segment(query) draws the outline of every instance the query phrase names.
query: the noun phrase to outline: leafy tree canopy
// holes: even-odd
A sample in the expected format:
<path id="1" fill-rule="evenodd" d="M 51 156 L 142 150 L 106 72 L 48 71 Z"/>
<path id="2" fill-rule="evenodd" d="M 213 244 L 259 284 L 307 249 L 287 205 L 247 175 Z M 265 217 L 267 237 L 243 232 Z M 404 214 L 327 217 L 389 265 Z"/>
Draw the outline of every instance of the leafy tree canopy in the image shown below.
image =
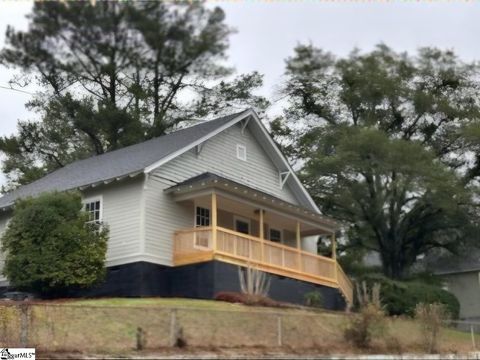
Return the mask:
<path id="1" fill-rule="evenodd" d="M 302 168 L 301 173 L 322 211 L 349 224 L 343 250 L 355 248 L 379 252 L 385 274 L 394 278 L 402 278 L 418 257 L 438 248 L 454 251 L 466 241 L 474 224 L 476 207 L 473 202 L 477 174 L 471 160 L 477 156 L 475 131 L 479 116 L 479 85 L 476 66 L 460 62 L 452 52 L 433 49 L 421 49 L 416 56 L 395 52 L 383 44 L 365 55 L 356 50 L 347 57 L 339 59 L 311 45 L 300 45 L 286 63 L 286 82 L 282 90 L 288 101 L 284 120 L 278 119 L 272 123 L 272 128 L 290 155 Z M 466 133 L 471 134 L 471 141 L 466 141 Z"/>
<path id="2" fill-rule="evenodd" d="M 77 159 L 99 154 L 164 134 L 184 121 L 219 114 L 249 107 L 264 109 L 268 101 L 252 93 L 262 84 L 262 77 L 256 72 L 233 77 L 233 70 L 225 65 L 225 55 L 232 30 L 224 22 L 225 16 L 221 8 L 207 9 L 202 2 L 186 3 L 169 3 L 153 1 L 131 2 L 106 1 L 93 5 L 88 2 L 74 1 L 70 2 L 36 2 L 29 17 L 30 22 L 28 31 L 17 31 L 10 26 L 6 33 L 6 46 L 0 53 L 0 64 L 20 71 L 21 75 L 11 81 L 19 87 L 35 81 L 42 90 L 26 106 L 40 114 L 41 121 L 20 121 L 17 135 L 0 138 L 0 149 L 6 156 L 3 167 L 12 187 L 29 182 L 44 174 Z"/>
<path id="3" fill-rule="evenodd" d="M 37 292 L 43 295 L 63 295 L 68 289 L 83 288 L 88 287 L 103 279 L 105 272 L 104 262 L 107 246 L 108 230 L 103 226 L 90 223 L 86 224 L 88 217 L 82 210 L 81 196 L 76 193 L 51 193 L 41 195 L 36 198 L 29 198 L 17 201 L 13 215 L 2 238 L 2 251 L 7 255 L 3 272 L 14 287 L 23 290 Z"/>

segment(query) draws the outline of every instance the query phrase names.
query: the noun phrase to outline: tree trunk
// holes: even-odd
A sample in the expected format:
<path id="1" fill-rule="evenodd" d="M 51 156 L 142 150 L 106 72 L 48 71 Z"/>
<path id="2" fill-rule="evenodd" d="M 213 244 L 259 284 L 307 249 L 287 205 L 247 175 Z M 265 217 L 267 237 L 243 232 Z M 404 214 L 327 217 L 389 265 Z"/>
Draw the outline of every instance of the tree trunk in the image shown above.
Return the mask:
<path id="1" fill-rule="evenodd" d="M 382 267 L 384 274 L 388 277 L 392 279 L 399 280 L 403 278 L 405 274 L 406 269 L 406 265 L 403 258 L 402 254 L 398 253 L 393 249 L 381 255 Z"/>

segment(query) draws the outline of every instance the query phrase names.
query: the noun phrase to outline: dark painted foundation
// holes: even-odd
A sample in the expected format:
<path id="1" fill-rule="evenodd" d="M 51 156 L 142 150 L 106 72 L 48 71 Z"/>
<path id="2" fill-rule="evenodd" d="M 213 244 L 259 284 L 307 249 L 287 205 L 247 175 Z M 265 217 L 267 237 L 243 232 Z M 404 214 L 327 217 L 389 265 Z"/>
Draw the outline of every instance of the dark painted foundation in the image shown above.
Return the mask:
<path id="1" fill-rule="evenodd" d="M 238 267 L 227 263 L 215 261 L 201 263 L 175 267 L 168 267 L 146 262 L 139 262 L 111 267 L 107 268 L 107 277 L 102 284 L 88 290 L 76 291 L 68 294 L 73 297 L 103 297 L 107 296 L 126 297 L 148 297 L 153 296 L 194 298 L 203 299 L 211 299 L 220 291 L 240 291 L 240 287 L 238 275 Z M 345 301 L 337 289 L 310 283 L 290 278 L 269 274 L 270 286 L 269 296 L 274 300 L 298 304 L 304 304 L 304 297 L 307 292 L 317 291 L 322 294 L 324 307 L 333 310 L 343 310 L 345 306 Z"/>
<path id="2" fill-rule="evenodd" d="M 175 267 L 168 267 L 145 262 L 139 262 L 112 267 L 108 269 L 106 281 L 102 285 L 87 291 L 78 292 L 72 296 L 115 296 L 138 297 L 159 296 L 197 298 L 202 299 L 211 299 L 220 291 L 241 291 L 238 276 L 238 267 L 227 263 L 215 261 L 201 263 Z M 345 301 L 337 289 L 280 276 L 269 274 L 270 282 L 269 296 L 275 300 L 299 304 L 304 304 L 304 294 L 313 291 L 318 291 L 322 293 L 324 306 L 329 309 L 336 310 L 345 309 Z"/>

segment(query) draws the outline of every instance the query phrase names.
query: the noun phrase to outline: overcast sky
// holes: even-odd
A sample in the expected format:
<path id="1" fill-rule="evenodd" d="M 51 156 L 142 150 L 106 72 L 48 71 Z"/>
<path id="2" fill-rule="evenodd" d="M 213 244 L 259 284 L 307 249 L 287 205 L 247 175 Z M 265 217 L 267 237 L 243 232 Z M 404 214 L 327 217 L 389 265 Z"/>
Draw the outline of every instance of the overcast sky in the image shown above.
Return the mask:
<path id="1" fill-rule="evenodd" d="M 420 46 L 434 46 L 446 49 L 453 49 L 462 58 L 466 60 L 480 59 L 480 44 L 478 40 L 480 33 L 480 2 L 474 0 L 468 1 L 443 0 L 427 1 L 357 1 L 341 0 L 325 1 L 317 0 L 291 1 L 233 0 L 228 2 L 215 1 L 212 5 L 219 5 L 226 11 L 228 23 L 239 31 L 231 37 L 230 62 L 241 73 L 256 70 L 265 75 L 265 85 L 261 92 L 268 96 L 272 96 L 274 88 L 282 79 L 285 58 L 291 55 L 295 45 L 300 42 L 308 42 L 339 55 L 346 55 L 355 47 L 368 51 L 376 44 L 383 42 L 397 50 L 413 52 Z M 14 132 L 17 120 L 32 117 L 25 109 L 24 103 L 29 99 L 29 95 L 4 89 L 13 74 L 0 66 L 0 136 Z M 33 4 L 28 1 L 0 1 L 0 45 L 3 45 L 5 29 L 9 24 L 19 28 L 25 28 L 27 24 L 25 17 Z"/>

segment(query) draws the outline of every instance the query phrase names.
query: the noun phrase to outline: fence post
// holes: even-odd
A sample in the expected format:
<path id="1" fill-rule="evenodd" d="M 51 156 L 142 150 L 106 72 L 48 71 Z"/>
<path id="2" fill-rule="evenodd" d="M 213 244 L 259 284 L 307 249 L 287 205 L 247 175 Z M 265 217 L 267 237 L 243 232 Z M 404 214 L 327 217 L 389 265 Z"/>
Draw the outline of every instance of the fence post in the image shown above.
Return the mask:
<path id="1" fill-rule="evenodd" d="M 175 347 L 177 342 L 177 318 L 176 309 L 172 309 L 171 313 L 170 324 L 170 343 L 172 347 Z"/>
<path id="2" fill-rule="evenodd" d="M 146 345 L 146 334 L 142 327 L 137 327 L 136 340 L 136 350 L 141 350 L 145 349 Z"/>
<path id="3" fill-rule="evenodd" d="M 473 326 L 475 325 L 471 324 L 470 327 L 471 336 L 473 348 L 474 351 L 476 351 L 476 348 L 475 339 Z"/>
<path id="4" fill-rule="evenodd" d="M 282 317 L 279 315 L 278 314 L 277 321 L 277 344 L 280 348 L 282 345 Z"/>
<path id="5" fill-rule="evenodd" d="M 19 304 L 20 316 L 20 343 L 21 347 L 25 348 L 28 347 L 28 339 L 29 333 L 28 335 L 29 315 L 29 305 L 25 304 L 21 304 L 20 306 Z"/>

